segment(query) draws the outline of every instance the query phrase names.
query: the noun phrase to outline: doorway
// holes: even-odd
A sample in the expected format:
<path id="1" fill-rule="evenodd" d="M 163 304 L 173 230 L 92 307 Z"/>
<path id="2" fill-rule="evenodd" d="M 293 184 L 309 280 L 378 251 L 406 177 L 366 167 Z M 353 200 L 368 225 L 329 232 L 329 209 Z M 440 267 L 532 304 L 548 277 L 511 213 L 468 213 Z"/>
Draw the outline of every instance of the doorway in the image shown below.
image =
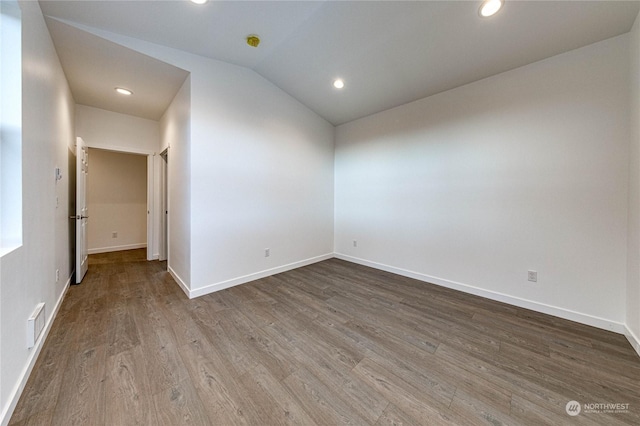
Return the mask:
<path id="1" fill-rule="evenodd" d="M 92 242 L 90 249 L 93 254 L 104 252 L 144 248 L 146 253 L 146 260 L 150 261 L 159 258 L 159 243 L 161 215 L 161 191 L 162 185 L 160 177 L 162 158 L 156 153 L 143 150 L 138 150 L 113 146 L 94 145 L 89 141 L 85 141 L 90 153 L 103 152 L 128 155 L 132 155 L 146 163 L 146 172 L 141 173 L 147 177 L 142 179 L 146 198 L 142 201 L 142 196 L 138 196 L 139 211 L 143 212 L 143 216 L 138 216 L 138 229 L 147 230 L 144 237 L 132 242 L 128 239 L 130 235 L 112 226 L 101 229 L 103 241 L 107 231 L 107 242 L 98 246 Z M 75 218 L 76 190 L 76 185 L 72 183 L 70 189 L 70 215 Z M 76 168 L 71 167 L 76 164 L 77 160 L 74 149 L 69 155 L 70 161 L 69 175 L 75 182 L 76 174 Z M 71 228 L 69 237 L 71 242 L 71 258 L 75 260 L 76 242 Z M 105 181 L 120 173 L 114 169 L 107 173 L 103 173 Z M 94 211 L 99 212 L 93 202 L 93 206 L 87 215 L 91 216 Z M 89 169 L 89 180 L 94 170 L 93 163 Z M 88 226 L 90 230 L 94 218 L 90 217 Z M 143 192 L 139 187 L 138 195 Z M 72 270 L 75 278 L 75 266 Z M 121 213 L 118 218 L 124 218 Z"/>
<path id="2" fill-rule="evenodd" d="M 88 225 L 88 253 L 94 254 L 143 248 L 147 248 L 147 257 L 150 261 L 152 249 L 152 228 L 150 224 L 152 198 L 150 177 L 153 165 L 148 155 L 88 147 L 91 164 L 87 181 L 87 203 L 90 217 Z"/>

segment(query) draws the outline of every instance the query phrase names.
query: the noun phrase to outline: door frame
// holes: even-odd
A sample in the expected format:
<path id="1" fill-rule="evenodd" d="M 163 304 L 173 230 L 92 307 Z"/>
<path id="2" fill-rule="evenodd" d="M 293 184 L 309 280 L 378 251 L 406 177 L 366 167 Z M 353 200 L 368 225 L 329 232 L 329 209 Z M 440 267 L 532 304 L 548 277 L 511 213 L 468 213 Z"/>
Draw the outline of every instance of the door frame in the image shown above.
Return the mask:
<path id="1" fill-rule="evenodd" d="M 85 140 L 86 146 L 89 148 L 99 149 L 127 154 L 144 155 L 147 157 L 147 218 L 146 222 L 147 226 L 147 242 L 146 259 L 150 261 L 158 258 L 158 253 L 154 255 L 153 250 L 158 237 L 154 225 L 159 219 L 157 216 L 158 210 L 156 200 L 156 192 L 158 185 L 156 182 L 156 160 L 159 156 L 157 152 L 126 147 L 95 144 Z"/>
<path id="2" fill-rule="evenodd" d="M 169 229 L 168 206 L 168 163 L 169 149 L 168 147 L 160 153 L 157 164 L 159 168 L 159 180 L 158 195 L 160 198 L 158 205 L 159 209 L 159 217 L 160 225 L 158 229 L 158 260 L 163 261 L 168 261 L 169 247 Z"/>

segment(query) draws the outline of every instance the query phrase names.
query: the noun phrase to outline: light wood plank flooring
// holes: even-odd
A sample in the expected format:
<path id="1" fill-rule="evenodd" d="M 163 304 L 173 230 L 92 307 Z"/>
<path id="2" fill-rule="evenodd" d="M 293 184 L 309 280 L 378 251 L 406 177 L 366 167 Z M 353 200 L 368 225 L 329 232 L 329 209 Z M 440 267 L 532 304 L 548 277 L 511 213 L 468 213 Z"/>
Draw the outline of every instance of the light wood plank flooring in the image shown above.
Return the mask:
<path id="1" fill-rule="evenodd" d="M 12 425 L 328 425 L 339 424 L 374 425 L 424 424 L 555 425 L 573 424 L 600 425 L 640 425 L 640 360 L 623 336 L 334 259 L 246 284 L 189 301 L 165 270 L 165 263 L 145 261 L 143 249 L 91 256 L 89 273 L 82 285 L 71 287 L 11 420 Z M 624 413 L 584 412 L 570 417 L 564 409 L 569 401 L 630 404 Z"/>

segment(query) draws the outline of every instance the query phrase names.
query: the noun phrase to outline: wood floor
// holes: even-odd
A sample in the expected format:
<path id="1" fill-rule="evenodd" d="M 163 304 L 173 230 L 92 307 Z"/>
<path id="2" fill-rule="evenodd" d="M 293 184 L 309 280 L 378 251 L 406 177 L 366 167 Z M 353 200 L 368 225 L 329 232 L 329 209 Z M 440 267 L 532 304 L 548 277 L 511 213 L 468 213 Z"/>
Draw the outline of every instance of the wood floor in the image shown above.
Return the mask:
<path id="1" fill-rule="evenodd" d="M 574 424 L 599 425 L 640 424 L 640 360 L 623 336 L 333 259 L 189 301 L 165 270 L 165 263 L 145 261 L 142 250 L 90 256 L 90 271 L 81 286 L 71 286 L 10 423 L 16 425 L 281 425 L 326 425 L 341 424 L 376 425 L 423 424 L 555 425 Z M 608 413 L 599 408 L 570 417 L 564 408 L 571 399 L 584 404 L 620 403 L 629 405 L 624 412 Z"/>

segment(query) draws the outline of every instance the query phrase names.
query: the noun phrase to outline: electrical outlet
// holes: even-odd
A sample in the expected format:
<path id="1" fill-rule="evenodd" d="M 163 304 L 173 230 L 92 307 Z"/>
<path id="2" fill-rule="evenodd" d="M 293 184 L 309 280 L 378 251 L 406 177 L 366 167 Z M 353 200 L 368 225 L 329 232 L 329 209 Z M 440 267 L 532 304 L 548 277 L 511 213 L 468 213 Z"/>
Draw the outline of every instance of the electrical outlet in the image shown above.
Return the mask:
<path id="1" fill-rule="evenodd" d="M 55 275 L 55 279 L 57 283 L 59 280 L 59 269 L 56 269 Z"/>
<path id="2" fill-rule="evenodd" d="M 528 273 L 528 281 L 533 282 L 537 282 L 537 271 L 529 270 Z"/>
<path id="3" fill-rule="evenodd" d="M 116 231 L 112 232 L 112 238 L 117 238 L 118 236 L 118 232 L 114 232 Z"/>
<path id="4" fill-rule="evenodd" d="M 270 250 L 271 249 L 267 248 L 265 250 L 265 257 L 269 257 L 270 255 Z"/>
<path id="5" fill-rule="evenodd" d="M 353 240 L 353 247 L 357 247 L 357 240 Z"/>

